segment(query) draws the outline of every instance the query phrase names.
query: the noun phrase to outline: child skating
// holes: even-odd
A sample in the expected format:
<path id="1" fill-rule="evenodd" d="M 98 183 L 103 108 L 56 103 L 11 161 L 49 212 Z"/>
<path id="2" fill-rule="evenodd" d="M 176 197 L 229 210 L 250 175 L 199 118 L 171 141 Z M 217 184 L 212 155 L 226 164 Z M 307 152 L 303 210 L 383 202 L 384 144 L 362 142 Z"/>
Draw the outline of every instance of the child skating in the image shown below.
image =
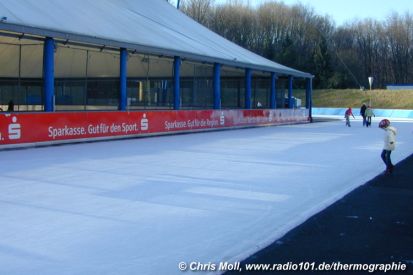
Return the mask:
<path id="1" fill-rule="evenodd" d="M 394 165 L 392 164 L 391 157 L 391 153 L 394 149 L 395 151 L 396 140 L 396 136 L 397 132 L 396 128 L 390 126 L 390 121 L 387 119 L 382 119 L 379 124 L 379 128 L 383 129 L 385 131 L 384 144 L 383 150 L 381 154 L 381 157 L 386 166 L 386 169 L 385 174 L 391 174 L 393 171 Z"/>
<path id="2" fill-rule="evenodd" d="M 366 127 L 371 127 L 371 121 L 373 115 L 375 118 L 375 115 L 371 107 L 369 105 L 365 111 L 366 123 Z"/>
<path id="3" fill-rule="evenodd" d="M 352 108 L 350 106 L 345 112 L 346 126 L 351 127 L 350 120 L 350 115 L 353 116 L 353 120 L 355 118 L 352 112 Z"/>

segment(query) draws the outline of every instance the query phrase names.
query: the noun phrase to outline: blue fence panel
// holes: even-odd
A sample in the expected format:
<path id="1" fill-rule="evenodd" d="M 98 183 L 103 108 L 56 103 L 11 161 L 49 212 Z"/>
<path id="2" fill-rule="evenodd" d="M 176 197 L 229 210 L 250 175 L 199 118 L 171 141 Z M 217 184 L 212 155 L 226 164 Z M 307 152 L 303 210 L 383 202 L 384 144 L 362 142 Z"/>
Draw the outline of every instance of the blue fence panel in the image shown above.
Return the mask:
<path id="1" fill-rule="evenodd" d="M 388 109 L 373 109 L 374 114 L 378 117 L 399 118 L 409 118 L 413 119 L 413 110 Z M 315 115 L 324 115 L 339 116 L 343 116 L 344 118 L 344 113 L 346 109 L 347 108 L 312 108 L 312 114 Z M 353 113 L 355 116 L 359 115 L 359 108 L 353 108 Z"/>

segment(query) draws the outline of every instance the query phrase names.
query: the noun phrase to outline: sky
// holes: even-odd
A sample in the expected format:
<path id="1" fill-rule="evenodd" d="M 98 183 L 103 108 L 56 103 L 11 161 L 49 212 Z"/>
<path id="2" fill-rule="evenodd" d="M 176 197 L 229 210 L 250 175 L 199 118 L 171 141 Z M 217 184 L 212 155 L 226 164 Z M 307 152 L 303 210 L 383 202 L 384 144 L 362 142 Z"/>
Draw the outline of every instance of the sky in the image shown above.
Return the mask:
<path id="1" fill-rule="evenodd" d="M 273 127 L 265 127 L 135 139 L 2 151 L 0 170 L 0 274 L 16 275 L 27 274 L 55 275 L 112 274 L 143 274 L 147 275 L 170 274 L 219 274 L 218 269 L 214 272 L 182 273 L 177 264 L 183 262 L 190 268 L 190 263 L 209 265 L 242 260 L 278 239 L 291 229 L 383 171 L 385 167 L 380 158 L 384 132 L 377 127 L 378 117 L 373 118 L 374 127 L 364 128 L 358 115 L 356 120 L 351 119 L 352 127 L 345 127 L 344 121 L 340 121 Z M 391 155 L 395 164 L 413 153 L 412 123 L 395 122 L 392 118 L 392 125 L 398 129 L 397 148 Z"/>
<path id="2" fill-rule="evenodd" d="M 336 23 L 339 26 L 356 18 L 358 19 L 373 18 L 379 20 L 384 20 L 387 16 L 393 12 L 397 12 L 403 14 L 407 11 L 413 14 L 413 2 L 409 0 L 338 0 L 285 0 L 283 2 L 288 5 L 299 3 L 313 7 L 316 13 L 322 15 L 329 15 Z M 261 3 L 270 1 L 272 0 L 242 0 L 246 3 L 253 5 L 257 5 Z M 215 0 L 215 3 L 224 3 L 228 0 Z"/>
<path id="3" fill-rule="evenodd" d="M 284 0 L 284 3 L 289 5 L 301 2 L 302 4 L 312 6 L 317 14 L 324 15 L 329 15 L 335 21 L 338 26 L 354 19 L 359 19 L 372 18 L 381 21 L 383 20 L 393 12 L 398 12 L 399 14 L 403 14 L 407 11 L 413 14 L 413 2 L 410 0 L 349 0 L 342 1 L 322 0 L 304 0 L 300 1 L 294 0 Z"/>

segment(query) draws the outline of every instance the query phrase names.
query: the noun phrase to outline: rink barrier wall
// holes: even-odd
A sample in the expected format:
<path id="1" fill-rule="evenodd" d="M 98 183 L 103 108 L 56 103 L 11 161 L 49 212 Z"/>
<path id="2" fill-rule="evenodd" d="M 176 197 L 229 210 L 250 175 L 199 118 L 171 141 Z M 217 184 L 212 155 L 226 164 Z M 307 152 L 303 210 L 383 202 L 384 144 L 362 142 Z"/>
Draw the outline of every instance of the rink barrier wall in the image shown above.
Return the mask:
<path id="1" fill-rule="evenodd" d="M 213 130 L 260 126 L 305 123 L 309 122 L 309 109 L 261 109 L 259 110 L 191 110 L 169 111 L 91 112 L 26 113 L 4 113 L 0 115 L 0 149 L 57 144 L 110 139 L 128 138 L 145 136 L 184 133 L 197 132 Z"/>
<path id="2" fill-rule="evenodd" d="M 373 109 L 374 114 L 378 117 L 397 118 L 409 118 L 413 119 L 413 110 L 388 109 Z M 344 114 L 347 108 L 312 108 L 312 115 L 316 116 L 317 115 L 341 116 L 345 117 L 344 116 Z M 353 108 L 353 113 L 355 116 L 360 115 L 360 108 Z"/>

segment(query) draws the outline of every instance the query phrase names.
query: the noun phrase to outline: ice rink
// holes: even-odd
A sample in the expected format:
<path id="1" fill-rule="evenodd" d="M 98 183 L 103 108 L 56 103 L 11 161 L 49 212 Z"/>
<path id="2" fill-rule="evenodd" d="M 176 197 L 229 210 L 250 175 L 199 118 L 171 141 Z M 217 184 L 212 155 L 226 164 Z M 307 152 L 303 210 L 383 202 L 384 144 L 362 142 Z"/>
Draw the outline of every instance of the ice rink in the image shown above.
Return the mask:
<path id="1" fill-rule="evenodd" d="M 362 128 L 361 121 L 352 121 L 352 128 L 345 127 L 343 120 L 300 125 L 254 128 L 183 135 L 156 137 L 4 151 L 0 151 L 0 274 L 40 274 L 44 275 L 93 274 L 181 274 L 178 263 L 216 264 L 241 260 L 276 240 L 311 216 L 383 171 L 384 165 L 380 158 L 384 133 L 374 121 L 372 128 Z M 398 129 L 397 148 L 391 155 L 395 164 L 413 153 L 413 121 L 392 123 Z"/>

